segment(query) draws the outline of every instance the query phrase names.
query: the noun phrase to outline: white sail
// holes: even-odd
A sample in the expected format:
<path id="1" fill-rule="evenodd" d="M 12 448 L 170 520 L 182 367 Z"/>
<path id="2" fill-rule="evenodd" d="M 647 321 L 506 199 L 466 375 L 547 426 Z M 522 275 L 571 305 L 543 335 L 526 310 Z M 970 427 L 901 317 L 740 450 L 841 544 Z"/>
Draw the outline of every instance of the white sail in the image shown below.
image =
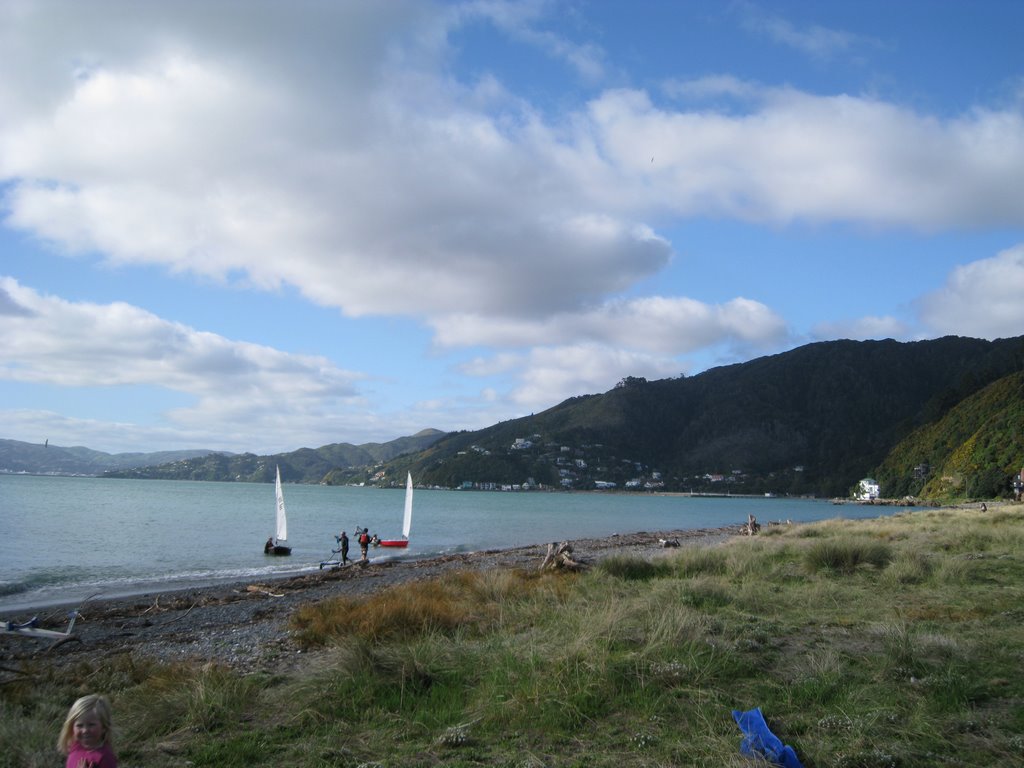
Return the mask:
<path id="1" fill-rule="evenodd" d="M 408 539 L 410 533 L 411 525 L 413 494 L 413 486 L 411 473 L 408 472 L 407 479 L 403 526 L 403 534 L 404 538 Z"/>
<path id="2" fill-rule="evenodd" d="M 276 537 L 278 542 L 283 542 L 287 540 L 287 525 L 285 505 L 281 483 L 280 471 L 278 466 L 277 470 L 276 483 Z"/>

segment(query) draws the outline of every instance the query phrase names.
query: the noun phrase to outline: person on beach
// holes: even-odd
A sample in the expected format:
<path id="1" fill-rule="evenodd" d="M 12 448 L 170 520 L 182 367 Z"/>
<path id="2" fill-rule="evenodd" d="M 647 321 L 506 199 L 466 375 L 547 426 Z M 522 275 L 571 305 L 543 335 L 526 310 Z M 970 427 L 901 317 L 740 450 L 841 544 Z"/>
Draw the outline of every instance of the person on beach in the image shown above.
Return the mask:
<path id="1" fill-rule="evenodd" d="M 61 729 L 57 744 L 58 750 L 67 756 L 65 768 L 117 768 L 118 762 L 112 745 L 112 717 L 110 704 L 106 698 L 97 694 L 90 694 L 76 700 L 70 709 Z"/>
<path id="2" fill-rule="evenodd" d="M 363 528 L 358 537 L 361 553 L 361 562 L 368 562 L 368 548 L 370 540 L 368 533 L 368 528 Z"/>
<path id="3" fill-rule="evenodd" d="M 340 559 L 341 565 L 345 565 L 348 559 L 349 545 L 349 539 L 345 530 L 343 530 L 338 538 L 340 549 Z"/>

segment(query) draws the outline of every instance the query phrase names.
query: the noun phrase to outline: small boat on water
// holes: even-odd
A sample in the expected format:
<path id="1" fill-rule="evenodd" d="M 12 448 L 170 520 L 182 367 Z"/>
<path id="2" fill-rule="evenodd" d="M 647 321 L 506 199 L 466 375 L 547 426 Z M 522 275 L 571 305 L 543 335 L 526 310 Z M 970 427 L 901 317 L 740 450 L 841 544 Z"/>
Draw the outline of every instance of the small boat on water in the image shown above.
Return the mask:
<path id="1" fill-rule="evenodd" d="M 277 466 L 275 487 L 276 503 L 276 537 L 270 537 L 265 544 L 264 553 L 268 555 L 291 555 L 291 548 L 285 544 L 287 540 L 287 526 L 286 511 L 281 482 L 280 471 Z"/>
<path id="2" fill-rule="evenodd" d="M 402 539 L 381 539 L 379 545 L 383 547 L 405 548 L 408 547 L 411 524 L 413 497 L 413 486 L 411 473 L 407 473 L 407 479 L 405 501 Z"/>

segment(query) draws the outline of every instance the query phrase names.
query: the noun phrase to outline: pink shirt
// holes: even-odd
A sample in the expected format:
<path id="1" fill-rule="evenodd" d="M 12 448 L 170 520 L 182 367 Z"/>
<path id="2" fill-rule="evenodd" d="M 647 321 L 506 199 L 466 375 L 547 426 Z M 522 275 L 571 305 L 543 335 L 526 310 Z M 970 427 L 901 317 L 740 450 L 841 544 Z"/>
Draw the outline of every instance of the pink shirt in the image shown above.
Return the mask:
<path id="1" fill-rule="evenodd" d="M 67 758 L 66 768 L 117 768 L 118 764 L 116 757 L 108 744 L 104 744 L 97 749 L 87 750 L 74 742 Z"/>

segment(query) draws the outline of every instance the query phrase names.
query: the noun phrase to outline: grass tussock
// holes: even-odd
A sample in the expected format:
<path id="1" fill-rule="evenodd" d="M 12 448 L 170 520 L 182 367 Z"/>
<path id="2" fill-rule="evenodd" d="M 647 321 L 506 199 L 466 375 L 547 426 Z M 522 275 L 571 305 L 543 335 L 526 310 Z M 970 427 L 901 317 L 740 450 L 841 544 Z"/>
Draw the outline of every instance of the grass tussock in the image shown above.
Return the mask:
<path id="1" fill-rule="evenodd" d="M 871 541 L 845 540 L 840 539 L 817 542 L 809 548 L 805 554 L 804 561 L 807 570 L 811 572 L 825 571 L 851 573 L 862 566 L 869 566 L 880 570 L 888 565 L 892 558 L 892 548 L 883 542 Z"/>
<path id="2" fill-rule="evenodd" d="M 723 575 L 728 569 L 728 563 L 724 548 L 714 547 L 687 547 L 681 549 L 673 557 L 671 562 L 678 577 L 686 578 L 701 575 Z"/>
<path id="3" fill-rule="evenodd" d="M 927 582 L 933 575 L 935 568 L 932 560 L 927 554 L 912 551 L 901 553 L 894 557 L 885 572 L 884 579 L 891 584 L 919 584 Z"/>
<path id="4" fill-rule="evenodd" d="M 1024 763 L 1023 681 L 1018 671 L 1024 651 L 1022 516 L 932 509 L 873 521 L 836 521 L 795 526 L 709 548 L 685 548 L 649 563 L 617 558 L 576 577 L 511 571 L 460 574 L 395 588 L 364 600 L 332 600 L 302 608 L 292 633 L 316 653 L 316 664 L 273 680 L 216 667 L 102 661 L 59 676 L 34 668 L 31 683 L 0 686 L 0 739 L 11 746 L 0 758 L 0 768 L 53 765 L 56 728 L 77 691 L 104 687 L 119 714 L 122 766 L 237 766 L 510 766 L 565 767 L 746 766 L 731 710 L 760 706 L 774 732 L 810 766 L 929 768 L 937 764 L 1011 765 Z"/>
<path id="5" fill-rule="evenodd" d="M 212 733 L 237 720 L 256 700 L 259 688 L 256 679 L 238 676 L 225 666 L 208 664 L 197 668 L 193 665 L 175 664 L 157 667 L 149 678 L 131 689 L 131 694 L 125 697 L 123 709 L 125 714 L 120 720 L 128 738 L 136 739 L 140 736 L 166 735 L 181 731 Z"/>
<path id="6" fill-rule="evenodd" d="M 613 555 L 602 560 L 599 564 L 600 569 L 612 576 L 629 581 L 641 581 L 666 576 L 672 571 L 670 564 L 663 559 L 656 561 L 633 556 Z"/>

